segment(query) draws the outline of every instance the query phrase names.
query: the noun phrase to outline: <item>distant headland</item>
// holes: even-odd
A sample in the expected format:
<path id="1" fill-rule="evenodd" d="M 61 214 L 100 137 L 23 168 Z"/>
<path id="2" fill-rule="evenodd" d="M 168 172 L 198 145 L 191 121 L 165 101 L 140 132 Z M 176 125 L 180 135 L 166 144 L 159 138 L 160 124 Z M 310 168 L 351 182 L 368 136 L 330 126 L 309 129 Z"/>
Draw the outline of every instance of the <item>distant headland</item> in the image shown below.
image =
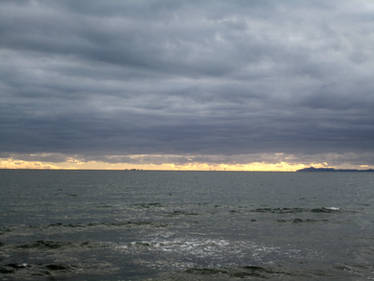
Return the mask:
<path id="1" fill-rule="evenodd" d="M 297 170 L 296 172 L 374 172 L 374 169 L 367 169 L 363 170 L 357 169 L 344 169 L 326 168 L 321 168 L 307 167 L 309 168 L 305 168 Z"/>

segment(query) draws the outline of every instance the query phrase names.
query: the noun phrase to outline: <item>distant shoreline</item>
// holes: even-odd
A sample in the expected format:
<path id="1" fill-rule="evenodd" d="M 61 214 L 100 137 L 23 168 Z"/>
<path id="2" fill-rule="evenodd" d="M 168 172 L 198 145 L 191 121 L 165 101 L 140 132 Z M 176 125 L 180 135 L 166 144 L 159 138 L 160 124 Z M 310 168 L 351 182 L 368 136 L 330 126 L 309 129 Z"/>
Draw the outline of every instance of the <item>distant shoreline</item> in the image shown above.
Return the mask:
<path id="1" fill-rule="evenodd" d="M 247 170 L 249 171 L 241 170 L 182 170 L 160 170 L 154 169 L 156 170 L 146 169 L 46 169 L 24 168 L 0 168 L 0 171 L 52 171 L 50 172 L 57 171 L 66 171 L 79 172 L 77 171 L 86 172 L 102 172 L 106 171 L 131 173 L 136 172 L 220 172 L 224 173 L 228 172 L 237 173 L 284 173 L 307 172 L 374 172 L 374 169 L 367 169 L 363 170 L 359 169 L 346 169 L 324 168 L 320 168 L 308 167 L 310 168 L 305 168 L 294 171 L 265 171 Z"/>
<path id="2" fill-rule="evenodd" d="M 374 172 L 374 169 L 367 169 L 363 170 L 357 169 L 344 169 L 326 168 L 321 168 L 307 167 L 309 168 L 305 168 L 297 170 L 296 172 Z"/>

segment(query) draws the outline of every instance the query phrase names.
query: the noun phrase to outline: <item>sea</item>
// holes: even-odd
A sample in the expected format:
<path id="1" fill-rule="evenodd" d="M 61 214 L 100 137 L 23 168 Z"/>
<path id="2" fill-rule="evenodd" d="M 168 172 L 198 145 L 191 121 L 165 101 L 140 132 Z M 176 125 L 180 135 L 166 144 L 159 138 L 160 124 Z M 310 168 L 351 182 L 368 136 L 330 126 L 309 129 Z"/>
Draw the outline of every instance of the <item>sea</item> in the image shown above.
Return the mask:
<path id="1" fill-rule="evenodd" d="M 122 280 L 172 280 L 177 281 L 198 280 L 374 280 L 374 173 L 343 172 L 229 172 L 129 171 L 0 170 L 0 280 L 97 280 L 117 281 Z"/>

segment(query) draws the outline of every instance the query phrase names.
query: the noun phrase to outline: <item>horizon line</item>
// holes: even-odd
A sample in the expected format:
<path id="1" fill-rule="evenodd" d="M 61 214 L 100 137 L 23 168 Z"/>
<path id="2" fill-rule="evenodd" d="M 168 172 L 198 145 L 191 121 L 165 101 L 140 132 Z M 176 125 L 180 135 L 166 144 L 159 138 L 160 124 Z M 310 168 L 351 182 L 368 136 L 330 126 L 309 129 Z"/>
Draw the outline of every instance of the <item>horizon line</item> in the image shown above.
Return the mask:
<path id="1" fill-rule="evenodd" d="M 271 170 L 273 171 L 267 170 L 262 170 L 264 171 L 256 170 L 195 170 L 179 169 L 181 170 L 176 169 L 172 170 L 160 169 L 78 169 L 60 168 L 56 169 L 52 168 L 53 169 L 43 168 L 0 168 L 0 172 L 2 170 L 21 171 L 19 170 L 40 171 L 112 171 L 133 172 L 140 172 L 144 171 L 149 172 L 153 171 L 162 172 L 267 172 L 288 173 L 292 173 L 297 172 L 297 170 L 293 171 Z"/>

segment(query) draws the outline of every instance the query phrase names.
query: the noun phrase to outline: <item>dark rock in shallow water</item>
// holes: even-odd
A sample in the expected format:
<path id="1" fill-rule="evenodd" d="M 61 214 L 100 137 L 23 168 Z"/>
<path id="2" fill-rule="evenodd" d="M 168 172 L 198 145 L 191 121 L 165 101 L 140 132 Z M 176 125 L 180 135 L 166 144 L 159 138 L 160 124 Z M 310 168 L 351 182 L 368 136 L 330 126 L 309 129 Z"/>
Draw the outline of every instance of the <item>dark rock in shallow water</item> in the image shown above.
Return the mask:
<path id="1" fill-rule="evenodd" d="M 278 219 L 277 222 L 281 223 L 285 223 L 290 222 L 295 224 L 302 223 L 311 223 L 324 222 L 328 222 L 328 220 L 326 219 L 318 219 L 320 220 L 314 219 L 307 219 L 295 218 L 293 219 L 288 220 L 284 219 Z"/>
<path id="2" fill-rule="evenodd" d="M 162 207 L 162 204 L 157 202 L 153 203 L 145 203 L 135 204 L 134 206 L 141 208 L 145 208 L 147 209 L 153 207 Z"/>
<path id="3" fill-rule="evenodd" d="M 250 265 L 252 266 L 246 266 L 242 267 L 243 269 L 255 271 L 257 270 L 258 271 L 262 271 L 266 272 L 269 271 L 264 268 L 260 266 L 256 266 Z"/>
<path id="4" fill-rule="evenodd" d="M 50 228 L 68 228 L 80 230 L 85 228 L 92 227 L 128 227 L 141 226 L 160 227 L 164 227 L 168 226 L 166 224 L 149 221 L 115 221 L 113 222 L 92 222 L 85 224 L 70 224 L 56 223 L 50 224 L 45 227 Z"/>
<path id="5" fill-rule="evenodd" d="M 128 221 L 126 222 L 114 222 L 109 225 L 114 226 L 143 226 L 150 225 L 153 223 L 149 221 Z"/>
<path id="6" fill-rule="evenodd" d="M 317 208 L 311 209 L 311 212 L 316 213 L 333 213 L 340 212 L 340 209 L 339 208 L 331 207 L 328 208 L 324 207 L 320 207 L 322 208 Z"/>
<path id="7" fill-rule="evenodd" d="M 241 269 L 245 269 L 232 272 L 230 275 L 230 276 L 239 278 L 252 277 L 258 277 L 265 278 L 264 273 L 272 273 L 262 267 L 256 266 L 246 266 Z"/>
<path id="8" fill-rule="evenodd" d="M 115 222 L 104 224 L 104 225 L 108 226 L 119 227 L 128 226 L 126 227 L 139 226 L 147 226 L 160 227 L 164 227 L 168 226 L 165 224 L 149 221 L 122 221 L 124 222 L 118 221 L 120 222 Z"/>
<path id="9" fill-rule="evenodd" d="M 0 267 L 0 273 L 5 274 L 10 274 L 15 272 L 15 269 L 13 268 L 5 267 L 1 266 L 3 267 Z"/>
<path id="10" fill-rule="evenodd" d="M 76 228 L 77 227 L 81 228 L 86 227 L 84 225 L 80 224 L 67 224 L 67 227 Z"/>
<path id="11" fill-rule="evenodd" d="M 283 214 L 296 213 L 305 212 L 306 210 L 302 208 L 258 208 L 254 210 L 253 211 L 253 212 L 270 213 Z"/>
<path id="12" fill-rule="evenodd" d="M 229 272 L 227 271 L 222 269 L 208 268 L 190 268 L 185 271 L 186 273 L 195 274 L 207 275 L 220 274 L 226 274 Z"/>
<path id="13" fill-rule="evenodd" d="M 137 242 L 139 241 L 130 243 L 131 246 L 138 247 L 150 247 L 151 245 L 150 243 L 146 242 Z"/>
<path id="14" fill-rule="evenodd" d="M 318 220 L 312 219 L 308 219 L 304 220 L 304 222 L 308 222 L 312 223 L 317 222 L 327 222 L 330 220 L 326 219 L 322 219 Z"/>
<path id="15" fill-rule="evenodd" d="M 11 263 L 4 266 L 9 267 L 16 269 L 20 269 L 29 267 L 31 266 L 26 263 L 19 264 L 15 263 Z"/>
<path id="16" fill-rule="evenodd" d="M 8 232 L 11 232 L 11 229 L 7 228 L 0 228 L 0 235 L 2 235 Z"/>
<path id="17" fill-rule="evenodd" d="M 307 209 L 305 208 L 258 208 L 251 211 L 254 212 L 265 213 L 282 214 L 291 214 L 308 212 L 317 213 L 332 213 L 341 212 L 340 208 L 332 207 L 322 207 L 320 208 Z"/>
<path id="18" fill-rule="evenodd" d="M 65 195 L 72 197 L 77 197 L 78 195 L 74 193 L 68 193 Z"/>
<path id="19" fill-rule="evenodd" d="M 261 276 L 261 274 L 266 273 L 277 273 L 273 271 L 260 266 L 246 266 L 241 268 L 247 271 L 241 272 L 244 276 L 245 273 L 247 277 L 249 275 L 254 276 Z"/>
<path id="20" fill-rule="evenodd" d="M 51 249 L 57 249 L 66 246 L 71 245 L 71 243 L 69 242 L 50 241 L 48 241 L 50 240 L 39 240 L 29 244 L 25 244 L 18 246 L 18 248 L 29 249 L 35 248 L 38 249 L 42 248 Z"/>
<path id="21" fill-rule="evenodd" d="M 6 274 L 17 273 L 15 272 L 21 269 L 29 268 L 31 266 L 25 263 L 17 264 L 19 263 L 10 263 L 3 266 L 0 266 L 0 273 Z"/>
<path id="22" fill-rule="evenodd" d="M 191 274 L 202 275 L 218 275 L 222 277 L 213 276 L 215 278 L 217 277 L 220 281 L 223 276 L 226 280 L 226 278 L 238 278 L 242 279 L 247 278 L 251 279 L 254 278 L 271 278 L 276 276 L 287 275 L 294 275 L 285 271 L 281 271 L 269 268 L 265 268 L 260 266 L 246 266 L 239 268 L 191 268 L 186 270 L 185 273 Z"/>
<path id="23" fill-rule="evenodd" d="M 170 213 L 167 214 L 170 216 L 195 216 L 199 215 L 198 213 L 190 212 L 182 210 L 176 210 Z"/>
<path id="24" fill-rule="evenodd" d="M 299 218 L 295 218 L 295 220 L 294 218 L 292 222 L 295 223 L 300 223 L 305 222 L 303 220 Z"/>
<path id="25" fill-rule="evenodd" d="M 63 224 L 61 223 L 52 223 L 54 224 L 50 224 L 46 227 L 54 227 L 63 226 Z"/>
<path id="26" fill-rule="evenodd" d="M 50 264 L 45 266 L 48 270 L 57 271 L 66 270 L 64 271 L 69 270 L 71 269 L 71 266 L 60 264 Z"/>
<path id="27" fill-rule="evenodd" d="M 256 276 L 262 278 L 271 278 L 272 275 L 286 275 L 288 276 L 295 275 L 295 274 L 288 272 L 271 268 L 266 268 L 259 266 L 246 266 L 242 268 L 246 270 L 247 271 L 243 272 L 243 276 L 246 272 L 250 274 L 245 275 L 246 276 Z"/>
<path id="28" fill-rule="evenodd" d="M 62 227 L 77 228 L 82 228 L 86 227 L 85 225 L 81 224 L 73 224 L 69 223 L 71 224 L 54 223 L 52 224 L 50 224 L 46 227 L 50 228 L 48 227 Z"/>

